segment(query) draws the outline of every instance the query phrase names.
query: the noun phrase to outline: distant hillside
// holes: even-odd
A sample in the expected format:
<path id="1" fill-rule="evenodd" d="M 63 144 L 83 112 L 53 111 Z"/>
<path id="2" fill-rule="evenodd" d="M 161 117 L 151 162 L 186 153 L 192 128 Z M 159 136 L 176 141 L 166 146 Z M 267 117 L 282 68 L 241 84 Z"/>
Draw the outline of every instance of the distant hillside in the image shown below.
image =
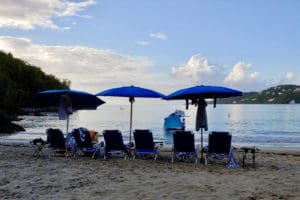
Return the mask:
<path id="1" fill-rule="evenodd" d="M 231 103 L 244 104 L 283 104 L 296 103 L 300 103 L 300 86 L 296 85 L 277 85 L 279 86 L 272 87 L 267 89 L 260 92 L 247 92 L 243 93 L 243 96 L 227 98 L 222 99 L 218 100 L 218 103 L 222 103 L 227 104 Z"/>
<path id="2" fill-rule="evenodd" d="M 0 101 L 0 110 L 12 112 L 16 112 L 20 107 L 25 107 L 32 106 L 32 98 L 34 94 L 42 90 L 49 89 L 60 89 L 69 88 L 70 81 L 65 80 L 61 81 L 53 75 L 48 75 L 43 72 L 39 67 L 33 66 L 18 58 L 14 58 L 12 54 L 8 53 L 8 54 L 0 51 L 0 92 L 1 96 Z"/>
<path id="3" fill-rule="evenodd" d="M 70 87 L 70 81 L 66 80 L 61 81 L 53 75 L 48 75 L 43 72 L 40 68 L 31 65 L 20 59 L 13 57 L 11 53 L 6 54 L 6 53 L 0 51 L 0 133 L 6 133 L 24 130 L 23 128 L 15 124 L 9 122 L 15 119 L 17 114 L 21 108 L 26 107 L 30 107 L 34 106 L 33 99 L 34 96 L 37 92 L 48 89 L 65 89 Z"/>

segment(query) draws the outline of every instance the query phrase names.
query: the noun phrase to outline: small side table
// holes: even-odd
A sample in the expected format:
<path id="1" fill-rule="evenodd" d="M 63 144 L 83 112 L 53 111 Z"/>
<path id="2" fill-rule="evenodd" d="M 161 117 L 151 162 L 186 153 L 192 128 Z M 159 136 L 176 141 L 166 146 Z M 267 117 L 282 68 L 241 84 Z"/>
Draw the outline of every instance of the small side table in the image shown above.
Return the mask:
<path id="1" fill-rule="evenodd" d="M 32 155 L 35 156 L 40 156 L 42 153 L 42 151 L 44 147 L 44 146 L 48 143 L 40 138 L 35 138 L 37 139 L 32 139 L 34 140 L 30 141 L 30 144 L 32 148 L 34 151 Z"/>
<path id="2" fill-rule="evenodd" d="M 242 166 L 245 167 L 245 161 L 247 158 L 247 154 L 250 153 L 252 154 L 252 166 L 255 167 L 256 167 L 255 160 L 255 153 L 259 151 L 259 149 L 255 147 L 242 147 L 240 149 L 243 151 L 243 155 L 242 160 L 243 158 L 242 162 Z"/>

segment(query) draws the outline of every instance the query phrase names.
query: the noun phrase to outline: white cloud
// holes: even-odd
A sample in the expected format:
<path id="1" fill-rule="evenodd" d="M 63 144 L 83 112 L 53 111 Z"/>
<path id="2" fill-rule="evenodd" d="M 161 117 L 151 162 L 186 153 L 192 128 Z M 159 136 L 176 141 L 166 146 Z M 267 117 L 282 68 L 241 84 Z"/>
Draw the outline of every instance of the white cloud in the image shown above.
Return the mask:
<path id="1" fill-rule="evenodd" d="M 95 4 L 97 3 L 93 0 L 85 0 L 87 1 L 77 2 L 73 2 L 67 1 L 66 4 L 64 12 L 59 16 L 82 16 L 77 14 L 79 13 L 85 9 L 87 7 Z M 91 17 L 87 15 L 86 15 L 83 17 Z"/>
<path id="2" fill-rule="evenodd" d="M 180 79 L 184 80 L 184 82 L 192 84 L 212 84 L 217 81 L 216 78 L 218 76 L 223 76 L 220 73 L 222 69 L 222 67 L 213 65 L 209 63 L 207 59 L 197 54 L 198 55 L 193 55 L 188 61 L 187 63 L 182 66 L 176 67 L 172 67 L 171 70 L 171 75 Z"/>
<path id="3" fill-rule="evenodd" d="M 166 74 L 150 72 L 155 63 L 147 57 L 141 57 L 119 54 L 110 50 L 104 49 L 98 49 L 81 46 L 60 46 L 62 45 L 53 46 L 37 44 L 26 38 L 20 38 L 0 36 L 0 50 L 7 52 L 11 52 L 14 56 L 23 59 L 33 65 L 39 66 L 45 73 L 52 74 L 61 79 L 67 79 L 72 81 L 72 89 L 84 90 L 95 93 L 104 89 L 127 85 L 136 85 L 155 89 L 166 94 L 173 92 L 175 90 L 197 84 L 216 85 L 221 85 L 245 91 L 253 90 L 257 91 L 264 89 L 268 86 L 268 81 L 261 79 L 258 72 L 253 72 L 250 63 L 242 62 L 238 62 L 230 69 L 219 65 L 211 64 L 208 59 L 199 55 L 193 55 L 186 63 L 176 67 L 172 67 L 171 72 L 172 79 Z M 288 72 L 282 80 L 274 82 L 271 85 L 284 84 L 300 84 L 300 76 L 292 72 Z"/>
<path id="4" fill-rule="evenodd" d="M 249 90 L 250 89 L 256 89 L 256 91 L 259 87 L 261 89 L 267 86 L 266 80 L 260 80 L 259 72 L 250 72 L 252 66 L 251 63 L 241 62 L 237 62 L 233 67 L 232 71 L 226 76 L 224 80 L 224 84 L 225 84 L 232 87 L 244 88 Z"/>
<path id="5" fill-rule="evenodd" d="M 92 92 L 97 92 L 103 89 L 125 85 L 137 85 L 160 90 L 159 80 L 164 80 L 165 78 L 160 74 L 145 72 L 154 64 L 151 60 L 145 57 L 135 57 L 116 53 L 109 50 L 97 49 L 80 46 L 51 46 L 35 44 L 27 38 L 0 37 L 0 48 L 6 52 L 11 52 L 14 56 L 25 60 L 31 64 L 41 67 L 41 69 L 47 73 L 52 74 L 61 79 L 67 79 L 72 81 L 72 88 L 76 89 L 80 89 Z"/>
<path id="6" fill-rule="evenodd" d="M 249 75 L 248 76 L 248 71 L 251 67 L 251 63 L 239 62 L 233 66 L 233 70 L 228 74 L 224 81 L 225 83 L 234 84 L 239 84 L 245 82 L 253 81 L 257 80 L 259 74 L 257 73 L 259 72 L 254 72 Z"/>
<path id="7" fill-rule="evenodd" d="M 214 65 L 209 63 L 208 59 L 197 54 L 192 56 L 187 63 L 181 66 L 177 67 L 172 67 L 171 71 L 171 75 L 179 81 L 180 79 L 184 84 L 189 85 L 201 84 L 208 85 L 221 85 L 238 89 L 243 90 L 262 89 L 267 82 L 259 79 L 259 72 L 250 72 L 251 67 L 251 63 L 241 62 L 237 62 L 228 73 L 228 69 L 220 65 Z"/>
<path id="8" fill-rule="evenodd" d="M 141 41 L 136 41 L 136 44 L 140 46 L 146 46 L 150 44 L 148 41 L 144 41 L 140 40 Z"/>
<path id="9" fill-rule="evenodd" d="M 300 75 L 296 75 L 295 73 L 291 72 L 287 72 L 285 76 L 280 82 L 282 84 L 295 84 L 300 85 Z"/>
<path id="10" fill-rule="evenodd" d="M 152 38 L 154 38 L 160 40 L 166 40 L 167 38 L 167 36 L 163 33 L 161 33 L 157 32 L 159 33 L 151 33 L 148 35 Z"/>
<path id="11" fill-rule="evenodd" d="M 56 29 L 61 28 L 55 23 L 53 19 L 59 17 L 76 16 L 80 16 L 79 13 L 89 6 L 95 4 L 95 0 L 87 0 L 80 2 L 72 2 L 65 0 L 20 0 L 16 3 L 15 1 L 6 1 L 1 1 L 0 14 L 0 28 L 5 27 L 21 29 L 28 30 L 33 29 L 37 27 Z M 67 26 L 62 28 L 68 28 Z"/>

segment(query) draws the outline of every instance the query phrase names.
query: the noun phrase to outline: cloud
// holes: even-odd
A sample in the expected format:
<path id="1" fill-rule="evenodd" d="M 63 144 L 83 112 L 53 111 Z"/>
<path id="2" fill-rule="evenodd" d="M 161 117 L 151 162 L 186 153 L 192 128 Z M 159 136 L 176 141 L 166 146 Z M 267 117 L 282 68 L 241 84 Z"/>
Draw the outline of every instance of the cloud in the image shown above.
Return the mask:
<path id="1" fill-rule="evenodd" d="M 80 2 L 72 2 L 65 0 L 20 0 L 16 3 L 15 1 L 1 1 L 0 14 L 0 28 L 4 27 L 28 30 L 34 29 L 38 27 L 54 29 L 63 28 L 58 25 L 54 22 L 54 18 L 59 18 L 73 16 L 81 16 L 78 14 L 87 7 L 96 3 L 94 0 L 87 0 Z M 87 17 L 86 15 L 81 17 Z M 69 27 L 62 27 L 65 28 Z"/>
<path id="2" fill-rule="evenodd" d="M 73 2 L 67 1 L 66 4 L 64 12 L 59 16 L 83 16 L 81 15 L 77 14 L 79 13 L 85 9 L 87 7 L 95 4 L 97 3 L 93 0 L 85 0 L 87 1 L 79 2 Z M 85 17 L 89 17 L 91 16 L 85 15 L 84 16 Z"/>
<path id="3" fill-rule="evenodd" d="M 246 82 L 251 82 L 256 81 L 259 75 L 259 73 L 257 72 L 250 73 L 250 75 L 248 75 L 248 72 L 251 67 L 251 63 L 239 62 L 233 66 L 233 70 L 227 75 L 224 81 L 225 83 L 234 84 L 240 84 Z"/>
<path id="4" fill-rule="evenodd" d="M 284 78 L 281 80 L 280 81 L 281 84 L 293 84 L 300 85 L 300 75 L 296 75 L 295 73 L 291 72 L 287 72 Z"/>
<path id="5" fill-rule="evenodd" d="M 150 44 L 148 41 L 143 41 L 139 40 L 141 41 L 136 41 L 136 45 L 142 46 L 146 46 Z"/>
<path id="6" fill-rule="evenodd" d="M 171 70 L 171 75 L 184 81 L 185 83 L 190 84 L 212 84 L 218 81 L 216 80 L 221 78 L 217 76 L 223 76 L 221 73 L 222 67 L 210 64 L 207 59 L 197 54 L 198 55 L 193 55 L 188 61 L 187 63 L 181 66 L 177 67 L 172 67 Z"/>
<path id="7" fill-rule="evenodd" d="M 225 78 L 224 80 L 224 84 L 229 86 L 234 87 L 242 88 L 246 90 L 255 90 L 264 88 L 268 85 L 267 80 L 261 80 L 259 74 L 260 73 L 256 71 L 254 72 L 250 72 L 252 66 L 251 63 L 242 62 L 242 61 L 235 64 L 232 69 L 229 73 Z"/>
<path id="8" fill-rule="evenodd" d="M 119 54 L 110 50 L 90 48 L 81 46 L 51 46 L 36 44 L 30 40 L 25 38 L 4 37 L 0 37 L 0 48 L 6 52 L 11 52 L 16 57 L 23 59 L 29 63 L 40 67 L 45 72 L 56 76 L 61 79 L 67 79 L 72 81 L 72 88 L 86 90 L 92 92 L 97 92 L 103 89 L 125 85 L 138 85 L 148 87 L 155 89 L 161 89 L 160 81 L 165 79 L 164 75 L 157 73 L 153 73 L 145 72 L 153 66 L 153 62 L 146 57 L 139 57 Z"/>
<path id="9" fill-rule="evenodd" d="M 152 38 L 160 40 L 166 40 L 167 38 L 167 36 L 163 33 L 158 33 L 160 32 L 156 33 L 151 33 L 148 35 Z"/>
<path id="10" fill-rule="evenodd" d="M 171 67 L 171 76 L 176 78 L 178 80 L 187 85 L 203 84 L 206 85 L 221 85 L 236 88 L 242 90 L 250 90 L 254 89 L 263 88 L 267 81 L 260 80 L 259 73 L 257 72 L 250 72 L 251 67 L 250 63 L 243 62 L 239 62 L 234 65 L 231 70 L 228 71 L 228 69 L 220 65 L 215 65 L 210 63 L 207 58 L 203 57 L 198 54 L 191 56 L 191 57 L 186 64 L 178 67 Z"/>
<path id="11" fill-rule="evenodd" d="M 197 54 L 192 56 L 186 63 L 171 68 L 171 74 L 166 74 L 158 72 L 151 72 L 155 66 L 154 61 L 146 57 L 141 57 L 121 54 L 107 49 L 99 49 L 82 46 L 66 46 L 58 45 L 54 46 L 37 44 L 27 38 L 19 38 L 4 36 L 0 36 L 0 50 L 7 52 L 11 52 L 14 56 L 20 58 L 33 65 L 40 67 L 44 72 L 54 75 L 60 79 L 67 79 L 72 81 L 72 89 L 84 90 L 95 93 L 108 88 L 129 85 L 137 85 L 154 89 L 166 94 L 173 92 L 175 90 L 197 84 L 216 85 L 221 85 L 245 91 L 258 91 L 266 88 L 270 86 L 268 81 L 261 78 L 258 72 L 252 70 L 252 64 L 245 62 L 239 62 L 231 67 L 224 67 L 220 65 L 210 63 L 208 59 Z M 288 72 L 280 81 L 273 81 L 271 85 L 284 84 L 300 84 L 300 76 L 292 72 Z"/>

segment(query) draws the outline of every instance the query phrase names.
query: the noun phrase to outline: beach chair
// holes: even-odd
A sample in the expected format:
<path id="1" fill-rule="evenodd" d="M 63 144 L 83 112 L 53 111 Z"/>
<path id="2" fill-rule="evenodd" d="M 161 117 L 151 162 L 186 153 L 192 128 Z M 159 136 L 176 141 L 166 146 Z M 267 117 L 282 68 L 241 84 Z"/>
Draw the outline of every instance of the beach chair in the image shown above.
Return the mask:
<path id="1" fill-rule="evenodd" d="M 205 160 L 205 165 L 207 165 L 209 160 L 209 159 L 213 159 L 222 160 L 227 159 L 229 164 L 232 160 L 233 159 L 235 163 L 235 161 L 233 153 L 233 148 L 231 145 L 231 141 L 232 137 L 230 133 L 229 135 L 229 132 L 212 132 L 209 134 L 208 143 L 208 147 L 204 148 L 204 152 L 206 153 Z"/>
<path id="2" fill-rule="evenodd" d="M 115 155 L 124 156 L 124 159 L 127 159 L 127 148 L 124 144 L 122 135 L 120 131 L 118 130 L 104 130 L 103 132 L 104 142 L 105 140 L 104 151 L 104 159 L 106 159 L 111 156 Z"/>
<path id="3" fill-rule="evenodd" d="M 153 135 L 151 131 L 146 129 L 147 130 L 135 130 L 133 133 L 135 145 L 134 147 L 134 151 L 133 160 L 137 157 L 135 156 L 141 156 L 145 157 L 146 156 L 152 156 L 156 161 L 159 151 L 159 146 L 156 146 L 153 139 Z"/>
<path id="4" fill-rule="evenodd" d="M 66 151 L 66 141 L 64 137 L 63 132 L 59 129 L 54 129 L 50 128 L 46 130 L 47 140 L 48 145 L 49 149 L 49 153 L 48 155 L 50 159 L 52 155 L 59 154 L 61 155 L 65 153 Z"/>
<path id="5" fill-rule="evenodd" d="M 192 159 L 192 157 L 197 165 L 198 161 L 198 150 L 195 146 L 194 134 L 190 131 L 176 131 L 173 135 L 173 142 L 172 155 L 171 162 L 174 163 L 174 160 L 175 158 L 180 161 L 187 161 Z"/>
<path id="6" fill-rule="evenodd" d="M 86 128 L 80 127 L 82 128 L 73 129 L 71 132 L 71 137 L 67 140 L 71 140 L 69 141 L 68 142 L 69 145 L 68 145 L 71 149 L 73 153 L 74 157 L 80 153 L 81 151 L 84 155 L 88 156 L 92 156 L 94 158 L 97 148 L 93 145 L 90 133 Z"/>

